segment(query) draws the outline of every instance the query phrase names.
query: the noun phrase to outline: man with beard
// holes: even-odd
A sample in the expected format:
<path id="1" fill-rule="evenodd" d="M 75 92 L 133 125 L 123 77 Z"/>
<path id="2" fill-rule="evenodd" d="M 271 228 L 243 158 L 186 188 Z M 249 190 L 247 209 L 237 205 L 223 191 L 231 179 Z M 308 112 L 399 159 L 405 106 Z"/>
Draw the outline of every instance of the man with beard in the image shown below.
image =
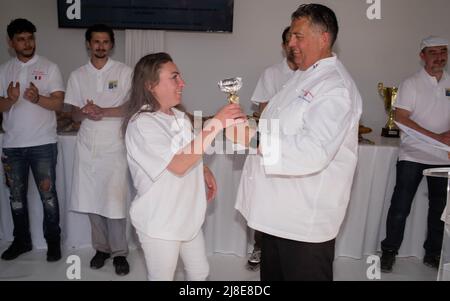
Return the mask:
<path id="1" fill-rule="evenodd" d="M 10 48 L 15 51 L 16 57 L 3 64 L 0 68 L 0 110 L 3 114 L 3 128 L 4 128 L 2 161 L 6 177 L 6 181 L 10 191 L 10 203 L 14 227 L 14 240 L 8 249 L 2 253 L 1 258 L 5 260 L 11 260 L 32 249 L 32 243 L 29 225 L 27 201 L 27 192 L 30 167 L 43 205 L 43 229 L 48 248 L 47 255 L 47 261 L 58 261 L 61 257 L 60 241 L 59 208 L 58 199 L 55 187 L 55 168 L 57 160 L 57 148 L 56 117 L 54 111 L 62 109 L 64 94 L 64 85 L 58 66 L 45 58 L 35 54 L 36 46 L 35 36 L 36 28 L 29 20 L 19 18 L 12 21 L 7 28 Z"/>
<path id="2" fill-rule="evenodd" d="M 102 24 L 97 24 L 88 28 L 85 34 L 86 46 L 91 55 L 88 63 L 72 72 L 68 81 L 65 102 L 73 106 L 73 118 L 77 121 L 81 121 L 81 126 L 77 136 L 77 140 L 71 196 L 71 209 L 78 212 L 87 213 L 91 224 L 92 245 L 97 252 L 90 262 L 90 268 L 97 269 L 103 267 L 106 259 L 113 256 L 113 264 L 117 275 L 125 275 L 129 273 L 129 265 L 126 259 L 128 252 L 128 246 L 126 235 L 127 202 L 129 198 L 128 170 L 125 146 L 120 131 L 122 121 L 123 111 L 130 87 L 132 70 L 123 63 L 112 60 L 109 56 L 114 46 L 114 34 L 111 28 Z"/>
<path id="3" fill-rule="evenodd" d="M 283 31 L 282 36 L 282 49 L 285 57 L 282 62 L 268 67 L 264 71 L 260 77 L 251 99 L 254 103 L 258 104 L 259 117 L 269 101 L 277 92 L 281 90 L 288 80 L 293 76 L 297 69 L 294 59 L 292 51 L 288 46 L 290 34 L 288 25 Z M 261 253 L 261 238 L 262 234 L 258 231 L 254 231 L 254 245 L 253 250 L 248 260 L 248 268 L 251 270 L 255 270 L 259 268 Z"/>
<path id="4" fill-rule="evenodd" d="M 396 121 L 445 144 L 450 145 L 450 78 L 448 73 L 444 70 L 448 59 L 448 41 L 439 37 L 431 36 L 422 40 L 420 47 L 420 57 L 424 63 L 424 67 L 414 75 L 408 78 L 400 85 L 396 104 L 395 117 Z M 381 243 L 382 252 L 381 267 L 382 272 L 391 272 L 397 254 L 402 242 L 405 226 L 417 188 L 422 179 L 424 169 L 450 166 L 449 154 L 442 150 L 434 148 L 423 142 L 416 140 L 412 137 L 402 133 L 401 138 L 399 157 L 396 169 L 396 184 L 388 214 L 386 228 L 386 237 Z M 446 202 L 446 178 L 427 177 L 429 204 L 426 239 L 424 243 L 425 255 L 423 260 L 424 264 L 438 269 L 442 244 L 444 224 L 440 219 Z"/>

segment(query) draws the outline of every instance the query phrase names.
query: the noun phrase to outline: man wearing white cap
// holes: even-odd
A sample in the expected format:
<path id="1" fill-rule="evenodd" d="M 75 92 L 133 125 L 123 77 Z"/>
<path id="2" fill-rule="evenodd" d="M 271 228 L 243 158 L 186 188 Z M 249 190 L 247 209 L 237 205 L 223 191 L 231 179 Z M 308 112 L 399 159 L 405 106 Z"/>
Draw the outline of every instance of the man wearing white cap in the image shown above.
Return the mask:
<path id="1" fill-rule="evenodd" d="M 424 63 L 424 67 L 414 75 L 408 78 L 400 85 L 396 105 L 395 120 L 427 136 L 450 146 L 450 75 L 444 70 L 448 59 L 448 41 L 439 37 L 431 36 L 422 40 L 420 47 L 420 57 Z M 423 176 L 423 169 L 450 166 L 449 154 L 442 150 L 435 148 L 424 142 L 418 141 L 402 132 L 401 139 L 399 157 L 397 164 L 397 170 L 396 184 L 388 213 L 386 229 L 386 237 L 381 243 L 382 252 L 381 267 L 382 272 L 391 272 L 397 254 L 402 242 L 406 220 L 409 214 L 415 194 Z M 426 239 L 424 243 L 425 255 L 423 261 L 427 266 L 438 268 L 442 244 L 444 224 L 440 219 L 446 202 L 446 178 L 427 177 L 429 204 Z"/>

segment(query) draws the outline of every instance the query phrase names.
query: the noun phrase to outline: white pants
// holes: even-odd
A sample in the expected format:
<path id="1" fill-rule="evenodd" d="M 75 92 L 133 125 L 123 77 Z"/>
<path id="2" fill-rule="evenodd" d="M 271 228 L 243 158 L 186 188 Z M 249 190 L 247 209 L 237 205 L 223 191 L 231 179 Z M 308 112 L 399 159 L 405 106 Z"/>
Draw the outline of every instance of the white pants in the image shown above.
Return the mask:
<path id="1" fill-rule="evenodd" d="M 205 281 L 209 273 L 209 266 L 206 254 L 203 234 L 201 230 L 191 241 L 172 241 L 152 238 L 137 230 L 140 242 L 144 253 L 147 269 L 147 276 L 149 281 L 173 281 L 175 272 L 177 265 L 179 255 L 183 262 L 187 278 L 186 280 L 193 281 Z"/>

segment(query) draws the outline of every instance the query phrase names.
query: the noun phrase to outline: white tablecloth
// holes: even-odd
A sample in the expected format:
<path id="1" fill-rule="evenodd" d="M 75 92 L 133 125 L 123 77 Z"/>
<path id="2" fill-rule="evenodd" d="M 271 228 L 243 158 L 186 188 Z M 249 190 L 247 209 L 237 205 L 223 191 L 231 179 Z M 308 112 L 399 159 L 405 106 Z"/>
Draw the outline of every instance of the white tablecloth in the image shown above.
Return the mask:
<path id="1" fill-rule="evenodd" d="M 395 183 L 399 139 L 375 137 L 376 145 L 360 145 L 358 152 L 359 158 L 352 188 L 351 197 L 345 218 L 336 241 L 336 256 L 345 256 L 355 258 L 360 258 L 364 255 L 373 254 L 381 250 L 380 243 L 385 237 L 386 219 Z M 399 251 L 399 256 L 413 256 L 422 258 L 425 252 L 422 246 L 426 236 L 428 203 L 428 194 L 425 176 L 419 186 L 406 225 L 403 242 Z"/>
<path id="2" fill-rule="evenodd" d="M 347 214 L 336 242 L 336 256 L 344 256 L 359 258 L 366 254 L 374 254 L 380 247 L 380 241 L 384 238 L 386 216 L 395 182 L 395 165 L 398 149 L 398 139 L 378 138 L 377 145 L 359 145 L 359 161 L 352 190 L 352 194 Z M 246 256 L 253 239 L 251 233 L 241 215 L 234 209 L 235 197 L 245 157 L 245 155 L 205 155 L 205 163 L 209 165 L 215 175 L 219 186 L 217 198 L 208 207 L 204 230 L 208 255 L 215 252 Z M 61 134 L 58 138 L 57 190 L 60 203 L 63 243 L 65 248 L 78 248 L 90 245 L 90 225 L 86 215 L 68 211 L 67 206 L 70 196 L 75 140 L 75 136 Z M 423 180 L 418 190 L 406 227 L 405 236 L 399 255 L 423 257 L 424 251 L 422 247 L 426 232 L 427 198 L 426 182 Z M 30 179 L 28 197 L 32 238 L 35 248 L 47 248 L 42 232 L 42 205 L 34 181 Z M 4 183 L 3 167 L 0 166 L 0 239 L 11 242 L 13 228 L 9 205 L 9 192 Z M 130 245 L 135 245 L 137 241 L 133 232 L 129 228 Z"/>

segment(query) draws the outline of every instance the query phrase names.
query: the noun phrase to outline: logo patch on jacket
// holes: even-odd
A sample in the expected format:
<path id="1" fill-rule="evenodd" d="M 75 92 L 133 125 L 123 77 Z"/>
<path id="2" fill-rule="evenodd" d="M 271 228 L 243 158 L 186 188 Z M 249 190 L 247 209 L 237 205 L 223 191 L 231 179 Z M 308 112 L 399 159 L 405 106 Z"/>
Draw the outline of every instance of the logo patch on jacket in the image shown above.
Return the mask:
<path id="1" fill-rule="evenodd" d="M 113 90 L 117 88 L 118 86 L 118 80 L 112 80 L 114 81 L 109 81 L 108 84 L 108 88 L 109 90 Z"/>
<path id="2" fill-rule="evenodd" d="M 309 103 L 313 100 L 314 97 L 312 93 L 309 91 L 302 89 L 301 92 L 301 94 L 297 97 L 304 100 Z"/>
<path id="3" fill-rule="evenodd" d="M 44 78 L 46 75 L 47 74 L 43 71 L 38 70 L 34 70 L 33 69 L 32 74 L 33 79 L 37 81 L 40 80 L 44 79 Z"/>

